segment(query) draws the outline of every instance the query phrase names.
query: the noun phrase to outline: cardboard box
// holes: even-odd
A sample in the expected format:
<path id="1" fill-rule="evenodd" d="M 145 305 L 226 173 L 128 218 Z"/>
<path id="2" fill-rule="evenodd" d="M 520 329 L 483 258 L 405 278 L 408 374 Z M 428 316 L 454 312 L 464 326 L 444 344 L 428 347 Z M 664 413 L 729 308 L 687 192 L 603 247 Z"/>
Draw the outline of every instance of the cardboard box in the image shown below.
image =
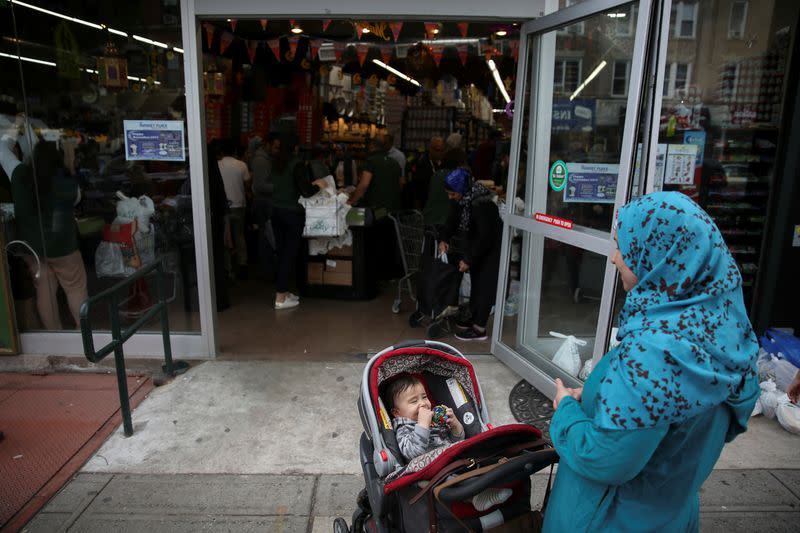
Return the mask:
<path id="1" fill-rule="evenodd" d="M 324 267 L 323 263 L 316 262 L 312 262 L 307 264 L 307 280 L 309 284 L 319 285 L 324 283 L 323 279 Z"/>
<path id="2" fill-rule="evenodd" d="M 323 280 L 323 284 L 327 285 L 348 286 L 352 285 L 353 278 L 352 265 L 352 261 L 348 260 L 335 260 L 329 259 L 324 262 Z"/>
<path id="3" fill-rule="evenodd" d="M 338 247 L 330 249 L 327 253 L 328 256 L 345 257 L 353 257 L 353 248 L 349 245 L 345 245 L 347 246 Z"/>

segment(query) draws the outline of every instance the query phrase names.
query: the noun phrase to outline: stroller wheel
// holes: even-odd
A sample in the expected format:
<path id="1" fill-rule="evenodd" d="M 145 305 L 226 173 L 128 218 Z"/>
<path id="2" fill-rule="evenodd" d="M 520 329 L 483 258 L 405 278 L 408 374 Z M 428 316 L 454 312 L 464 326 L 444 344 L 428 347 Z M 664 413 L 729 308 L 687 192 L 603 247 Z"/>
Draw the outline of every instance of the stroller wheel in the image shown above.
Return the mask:
<path id="1" fill-rule="evenodd" d="M 421 311 L 417 310 L 412 313 L 409 317 L 409 325 L 413 328 L 422 326 L 421 325 L 425 315 Z"/>
<path id="2" fill-rule="evenodd" d="M 442 323 L 437 321 L 433 323 L 428 327 L 427 332 L 428 338 L 432 339 L 436 339 L 442 337 L 444 333 L 444 329 Z"/>
<path id="3" fill-rule="evenodd" d="M 401 301 L 397 298 L 393 303 L 392 308 L 392 312 L 395 314 L 399 314 Z"/>
<path id="4" fill-rule="evenodd" d="M 350 533 L 350 530 L 346 522 L 343 518 L 339 517 L 334 519 L 333 528 L 334 533 Z"/>

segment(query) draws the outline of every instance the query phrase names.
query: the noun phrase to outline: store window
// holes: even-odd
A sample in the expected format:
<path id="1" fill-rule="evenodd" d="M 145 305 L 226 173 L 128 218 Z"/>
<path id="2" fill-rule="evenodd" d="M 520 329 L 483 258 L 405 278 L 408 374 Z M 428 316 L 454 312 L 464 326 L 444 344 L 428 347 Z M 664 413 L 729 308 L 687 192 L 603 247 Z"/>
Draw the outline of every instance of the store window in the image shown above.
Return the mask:
<path id="1" fill-rule="evenodd" d="M 104 290 L 149 264 L 162 258 L 167 266 L 166 292 L 169 302 L 170 327 L 173 332 L 199 332 L 199 318 L 186 134 L 183 59 L 179 4 L 173 0 L 151 3 L 86 3 L 62 1 L 6 2 L 0 3 L 0 63 L 4 74 L 0 79 L 0 126 L 4 130 L 3 169 L 0 173 L 4 237 L 7 244 L 17 325 L 21 332 L 76 330 L 79 305 L 88 297 Z M 157 296 L 155 277 L 134 285 L 118 307 L 124 320 L 131 322 L 150 309 Z M 110 325 L 108 309 L 98 308 L 91 318 L 95 330 L 107 330 Z M 158 323 L 145 326 L 160 331 Z"/>
<path id="2" fill-rule="evenodd" d="M 630 61 L 613 61 L 612 78 L 612 85 L 611 96 L 618 96 L 622 97 L 627 96 L 627 91 L 629 80 L 631 64 Z"/>
<path id="3" fill-rule="evenodd" d="M 696 35 L 696 29 L 698 14 L 699 2 L 681 1 L 673 3 L 670 20 L 670 27 L 675 38 L 684 39 L 694 39 Z"/>
<path id="4" fill-rule="evenodd" d="M 745 0 L 736 0 L 731 4 L 728 31 L 728 39 L 741 39 L 744 37 L 745 25 L 747 18 L 748 2 Z"/>
<path id="5" fill-rule="evenodd" d="M 574 60 L 556 60 L 554 74 L 554 92 L 561 94 L 572 94 L 577 88 L 581 81 L 581 71 L 582 61 L 578 59 Z"/>
<path id="6" fill-rule="evenodd" d="M 660 113 L 658 156 L 663 163 L 656 166 L 656 189 L 681 191 L 698 201 L 716 222 L 741 272 L 746 305 L 751 306 L 764 265 L 760 261 L 768 206 L 776 171 L 776 156 L 787 136 L 781 127 L 785 93 L 785 77 L 791 62 L 791 43 L 795 40 L 800 4 L 787 0 L 771 3 L 758 13 L 746 8 L 746 2 L 728 2 L 720 0 L 704 0 L 694 4 L 695 11 L 711 16 L 715 13 L 731 14 L 730 24 L 715 24 L 710 20 L 699 21 L 696 40 L 690 43 L 671 40 L 665 53 L 676 61 L 667 64 L 664 81 L 665 98 Z M 670 24 L 678 28 L 687 15 L 686 3 L 674 10 Z M 758 37 L 748 41 L 729 38 L 731 29 L 745 29 Z"/>

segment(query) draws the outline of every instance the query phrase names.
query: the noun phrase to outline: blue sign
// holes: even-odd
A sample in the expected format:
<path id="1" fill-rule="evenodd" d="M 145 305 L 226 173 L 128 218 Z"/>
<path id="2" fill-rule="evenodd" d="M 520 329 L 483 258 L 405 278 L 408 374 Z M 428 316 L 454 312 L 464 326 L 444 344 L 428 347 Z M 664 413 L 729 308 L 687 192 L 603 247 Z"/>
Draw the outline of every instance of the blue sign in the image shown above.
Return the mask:
<path id="1" fill-rule="evenodd" d="M 564 190 L 564 202 L 581 203 L 615 203 L 619 168 L 619 164 L 567 163 L 568 173 L 567 184 Z"/>
<path id="2" fill-rule="evenodd" d="M 577 129 L 593 130 L 595 126 L 595 100 L 591 99 L 554 99 L 552 110 L 552 123 L 551 127 L 552 131 L 567 131 Z"/>
<path id="3" fill-rule="evenodd" d="M 156 161 L 185 161 L 184 140 L 184 121 L 152 121 L 124 120 L 124 127 L 126 160 L 131 161 L 145 160 Z"/>
<path id="4" fill-rule="evenodd" d="M 697 145 L 697 149 L 695 167 L 702 167 L 704 159 L 704 148 L 706 140 L 706 135 L 705 131 L 686 131 L 684 134 L 684 144 Z"/>

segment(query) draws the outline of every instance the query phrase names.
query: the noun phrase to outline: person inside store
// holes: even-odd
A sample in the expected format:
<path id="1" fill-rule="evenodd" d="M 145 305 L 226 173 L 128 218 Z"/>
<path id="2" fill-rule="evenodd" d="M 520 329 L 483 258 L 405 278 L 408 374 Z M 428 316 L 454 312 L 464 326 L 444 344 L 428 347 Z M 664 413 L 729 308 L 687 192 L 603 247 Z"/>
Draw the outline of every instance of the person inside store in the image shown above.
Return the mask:
<path id="1" fill-rule="evenodd" d="M 483 141 L 474 152 L 471 166 L 473 174 L 477 180 L 491 180 L 493 177 L 493 170 L 497 148 L 497 144 L 501 137 L 501 132 L 497 130 L 493 130 L 488 133 L 488 138 Z"/>
<path id="2" fill-rule="evenodd" d="M 445 143 L 447 148 L 442 157 L 440 167 L 430 178 L 427 197 L 423 212 L 424 225 L 437 229 L 446 222 L 450 212 L 450 201 L 445 185 L 445 179 L 450 172 L 467 164 L 467 155 L 461 145 L 461 135 L 455 133 L 450 135 Z"/>
<path id="3" fill-rule="evenodd" d="M 36 307 L 44 328 L 50 330 L 62 330 L 57 294 L 59 286 L 63 289 L 76 329 L 80 324 L 80 305 L 88 298 L 86 270 L 79 250 L 78 231 L 73 210 L 82 197 L 76 178 L 67 171 L 63 155 L 54 142 L 41 140 L 21 115 L 17 121 L 19 137 L 7 134 L 0 141 L 0 165 L 10 178 L 18 240 L 25 242 L 35 253 L 25 257 L 36 292 Z"/>
<path id="4" fill-rule="evenodd" d="M 407 208 L 422 209 L 426 205 L 429 191 L 431 178 L 437 171 L 441 169 L 442 160 L 445 152 L 445 142 L 443 138 L 439 136 L 435 136 L 430 139 L 427 152 L 421 156 L 413 166 L 412 171 L 411 180 L 408 187 L 408 193 L 410 205 L 406 205 Z"/>
<path id="5" fill-rule="evenodd" d="M 251 177 L 246 163 L 235 157 L 235 144 L 229 140 L 220 144 L 221 150 L 218 164 L 225 188 L 226 195 L 230 205 L 229 217 L 233 248 L 226 257 L 226 263 L 228 274 L 231 280 L 247 278 L 247 247 L 245 237 L 245 224 L 247 201 L 247 192 L 250 186 Z"/>
<path id="6" fill-rule="evenodd" d="M 295 154 L 294 141 L 288 134 L 278 138 L 277 151 L 272 161 L 273 202 L 272 223 L 276 244 L 277 265 L 275 286 L 276 292 L 274 306 L 276 310 L 290 309 L 299 306 L 299 296 L 289 291 L 290 276 L 296 272 L 295 266 L 300 252 L 305 216 L 304 208 L 297 203 L 300 196 L 307 198 L 312 196 L 327 185 L 323 179 L 310 180 L 308 166 Z"/>
<path id="7" fill-rule="evenodd" d="M 279 141 L 277 134 L 271 134 L 268 138 L 266 146 L 261 136 L 254 136 L 249 142 L 249 166 L 252 179 L 252 207 L 253 219 L 258 229 L 258 247 L 261 263 L 265 273 L 274 272 L 275 241 L 271 223 L 273 185 L 271 177 L 272 158 L 277 152 Z"/>
<path id="8" fill-rule="evenodd" d="M 375 251 L 371 256 L 377 260 L 376 272 L 379 280 L 383 281 L 400 278 L 403 272 L 394 225 L 388 215 L 401 209 L 401 169 L 397 162 L 388 156 L 385 141 L 379 137 L 373 137 L 369 144 L 369 155 L 364 164 L 357 187 L 348 201 L 349 205 L 361 205 L 372 210 L 375 221 L 369 233 L 369 249 Z"/>
<path id="9" fill-rule="evenodd" d="M 639 197 L 619 210 L 615 237 L 618 247 L 611 260 L 617 268 L 627 296 L 619 317 L 618 345 L 601 359 L 582 388 L 568 388 L 557 378 L 550 435 L 561 460 L 545 516 L 544 531 L 699 531 L 699 489 L 710 474 L 725 444 L 744 432 L 759 394 L 756 365 L 759 347 L 743 302 L 741 275 L 715 223 L 695 202 L 679 192 L 661 192 Z"/>
<path id="10" fill-rule="evenodd" d="M 461 340 L 485 340 L 487 336 L 487 325 L 490 313 L 495 301 L 500 259 L 502 223 L 492 192 L 474 179 L 466 167 L 458 167 L 445 177 L 445 186 L 451 202 L 451 210 L 447 221 L 440 233 L 439 253 L 447 253 L 454 238 L 460 231 L 466 238 L 466 247 L 463 258 L 459 262 L 459 271 L 464 273 L 469 272 L 471 277 L 470 304 L 471 317 L 469 321 L 458 321 L 456 337 Z"/>
<path id="11" fill-rule="evenodd" d="M 405 154 L 395 146 L 395 140 L 394 135 L 390 133 L 386 133 L 384 136 L 384 146 L 387 152 L 388 157 L 397 162 L 401 170 L 401 185 L 405 185 L 404 180 L 406 173 L 406 162 L 407 160 Z"/>
<path id="12" fill-rule="evenodd" d="M 225 261 L 226 253 L 226 240 L 230 241 L 230 228 L 228 220 L 229 204 L 225 192 L 224 185 L 218 164 L 219 143 L 213 141 L 207 145 L 207 164 L 209 184 L 210 221 L 212 240 L 214 276 L 215 281 L 216 305 L 218 312 L 222 312 L 230 307 L 230 302 L 226 277 Z M 190 186 L 190 180 L 186 179 L 186 184 Z"/>

